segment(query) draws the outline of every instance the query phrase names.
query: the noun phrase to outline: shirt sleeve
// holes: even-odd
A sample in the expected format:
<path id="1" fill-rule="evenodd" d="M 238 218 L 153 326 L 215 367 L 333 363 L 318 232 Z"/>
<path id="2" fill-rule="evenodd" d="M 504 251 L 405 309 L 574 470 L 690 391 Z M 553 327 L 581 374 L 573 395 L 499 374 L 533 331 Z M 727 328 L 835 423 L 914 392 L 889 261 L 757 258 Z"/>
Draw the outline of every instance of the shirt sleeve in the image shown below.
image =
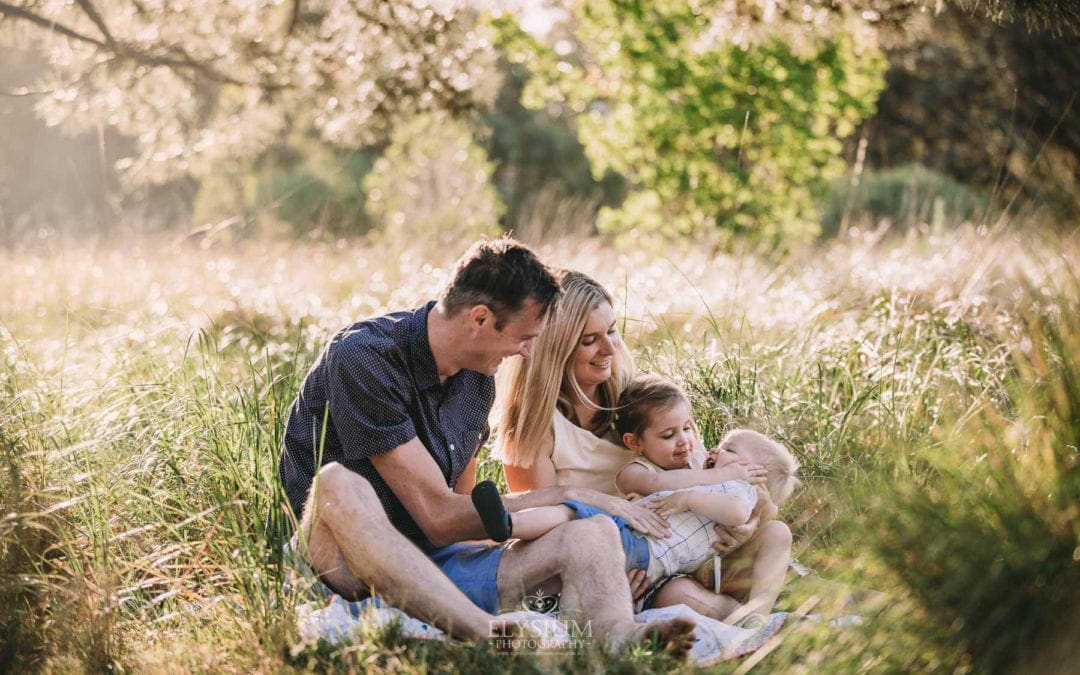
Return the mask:
<path id="1" fill-rule="evenodd" d="M 743 481 L 734 481 L 739 486 L 735 491 L 735 493 L 744 499 L 752 511 L 757 506 L 758 496 L 755 487 Z"/>
<path id="2" fill-rule="evenodd" d="M 393 363 L 386 353 L 371 344 L 355 343 L 346 338 L 341 342 L 328 362 L 327 376 L 328 406 L 330 420 L 340 441 L 344 463 L 348 466 L 362 459 L 387 452 L 408 442 L 417 436 L 413 422 L 408 413 L 406 404 L 411 391 L 411 385 L 402 367 Z"/>

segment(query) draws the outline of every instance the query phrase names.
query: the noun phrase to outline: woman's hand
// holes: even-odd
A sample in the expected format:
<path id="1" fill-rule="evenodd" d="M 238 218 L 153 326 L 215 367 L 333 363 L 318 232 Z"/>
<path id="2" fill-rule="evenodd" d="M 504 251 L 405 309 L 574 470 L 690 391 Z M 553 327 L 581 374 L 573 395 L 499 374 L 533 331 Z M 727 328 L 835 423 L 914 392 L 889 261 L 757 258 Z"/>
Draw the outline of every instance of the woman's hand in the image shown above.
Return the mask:
<path id="1" fill-rule="evenodd" d="M 627 571 L 627 576 L 633 600 L 638 600 L 644 595 L 648 588 L 647 574 L 645 570 L 637 569 L 632 569 Z"/>
<path id="2" fill-rule="evenodd" d="M 683 490 L 679 491 L 675 491 L 661 497 L 657 497 L 648 503 L 648 507 L 662 516 L 668 516 L 689 510 L 690 490 Z"/>
<path id="3" fill-rule="evenodd" d="M 613 515 L 621 517 L 635 530 L 658 539 L 663 539 L 670 536 L 670 527 L 665 519 L 652 510 L 626 500 L 606 495 L 607 501 L 593 505 Z"/>

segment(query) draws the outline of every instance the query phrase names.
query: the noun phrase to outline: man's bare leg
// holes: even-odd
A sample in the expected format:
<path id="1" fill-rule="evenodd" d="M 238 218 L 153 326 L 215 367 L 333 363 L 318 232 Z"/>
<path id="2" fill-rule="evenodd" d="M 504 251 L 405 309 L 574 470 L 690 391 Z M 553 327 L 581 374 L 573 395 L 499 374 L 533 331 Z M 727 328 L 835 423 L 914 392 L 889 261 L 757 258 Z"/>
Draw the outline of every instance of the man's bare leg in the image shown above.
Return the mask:
<path id="1" fill-rule="evenodd" d="M 515 605 L 528 593 L 557 576 L 561 583 L 560 619 L 577 622 L 576 628 L 583 631 L 588 624 L 594 636 L 602 639 L 609 650 L 619 651 L 633 644 L 655 638 L 666 649 L 678 654 L 686 654 L 693 643 L 693 623 L 682 618 L 636 624 L 625 569 L 625 559 L 617 526 L 607 516 L 595 516 L 560 525 L 538 539 L 528 542 L 515 541 L 502 557 L 497 578 L 499 597 L 504 606 Z"/>
<path id="2" fill-rule="evenodd" d="M 399 608 L 446 631 L 450 635 L 465 639 L 480 639 L 490 637 L 493 630 L 499 632 L 503 622 L 477 607 L 410 541 L 391 524 L 371 485 L 362 477 L 337 463 L 329 463 L 320 470 L 305 508 L 300 527 L 301 550 L 322 579 L 337 592 L 347 598 L 354 598 L 370 588 Z"/>
<path id="3" fill-rule="evenodd" d="M 791 557 L 792 535 L 787 525 L 780 521 L 769 521 L 748 542 L 728 556 L 724 561 L 730 561 L 733 573 L 722 585 L 723 591 L 739 598 L 740 594 L 748 595 L 746 602 L 723 619 L 728 623 L 734 623 L 751 614 L 767 614 L 771 612 L 784 585 L 787 567 Z M 745 572 L 749 566 L 749 575 Z"/>

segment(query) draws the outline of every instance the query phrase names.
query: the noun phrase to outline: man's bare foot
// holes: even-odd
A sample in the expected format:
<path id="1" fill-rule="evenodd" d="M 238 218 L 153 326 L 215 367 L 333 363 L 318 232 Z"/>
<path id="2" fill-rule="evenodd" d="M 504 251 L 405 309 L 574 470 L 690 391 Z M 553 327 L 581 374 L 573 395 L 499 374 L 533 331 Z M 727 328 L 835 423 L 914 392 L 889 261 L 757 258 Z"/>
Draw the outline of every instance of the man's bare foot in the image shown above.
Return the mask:
<path id="1" fill-rule="evenodd" d="M 680 617 L 646 622 L 628 624 L 625 629 L 614 628 L 609 635 L 607 646 L 609 651 L 616 653 L 624 651 L 633 645 L 654 640 L 660 649 L 676 657 L 682 657 L 688 654 L 695 641 L 695 624 L 692 620 Z"/>

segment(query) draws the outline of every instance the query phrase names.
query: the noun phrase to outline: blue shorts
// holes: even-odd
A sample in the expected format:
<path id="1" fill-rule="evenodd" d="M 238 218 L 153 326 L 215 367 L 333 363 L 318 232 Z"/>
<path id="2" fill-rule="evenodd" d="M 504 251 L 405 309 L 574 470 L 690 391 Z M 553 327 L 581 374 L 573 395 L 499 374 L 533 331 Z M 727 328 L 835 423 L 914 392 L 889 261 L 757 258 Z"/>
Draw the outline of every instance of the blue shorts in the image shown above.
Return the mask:
<path id="1" fill-rule="evenodd" d="M 601 509 L 573 500 L 567 500 L 562 503 L 574 510 L 577 519 L 587 518 L 596 515 L 604 515 L 609 517 L 618 525 L 623 547 L 627 562 L 626 570 L 637 569 L 648 569 L 650 557 L 648 543 L 643 535 L 637 532 L 622 518 L 611 514 Z"/>
<path id="2" fill-rule="evenodd" d="M 433 562 L 471 601 L 483 610 L 492 614 L 497 613 L 500 608 L 497 586 L 497 572 L 501 557 L 506 548 L 505 544 L 494 545 L 468 542 L 460 542 L 426 552 Z"/>
<path id="3" fill-rule="evenodd" d="M 500 608 L 497 587 L 497 569 L 506 544 L 495 545 L 463 542 L 427 551 L 428 556 L 472 602 L 488 613 L 496 613 Z M 301 584 L 319 597 L 330 597 L 338 593 L 321 580 L 316 572 L 296 550 L 291 540 L 283 549 L 285 558 L 293 572 L 287 580 L 286 585 Z M 381 603 L 380 599 L 365 591 L 356 600 L 372 599 Z M 359 603 L 351 603 L 360 608 Z M 351 609 L 355 616 L 357 610 Z"/>
<path id="4" fill-rule="evenodd" d="M 648 543 L 644 535 L 636 531 L 623 519 L 600 509 L 573 500 L 569 500 L 562 503 L 575 511 L 575 515 L 579 519 L 599 514 L 609 516 L 618 525 L 627 563 L 626 570 L 636 569 L 647 570 L 649 565 L 650 555 Z M 652 608 L 659 590 L 668 582 L 683 575 L 677 575 L 659 580 L 644 596 L 635 602 L 635 611 L 642 611 Z"/>

